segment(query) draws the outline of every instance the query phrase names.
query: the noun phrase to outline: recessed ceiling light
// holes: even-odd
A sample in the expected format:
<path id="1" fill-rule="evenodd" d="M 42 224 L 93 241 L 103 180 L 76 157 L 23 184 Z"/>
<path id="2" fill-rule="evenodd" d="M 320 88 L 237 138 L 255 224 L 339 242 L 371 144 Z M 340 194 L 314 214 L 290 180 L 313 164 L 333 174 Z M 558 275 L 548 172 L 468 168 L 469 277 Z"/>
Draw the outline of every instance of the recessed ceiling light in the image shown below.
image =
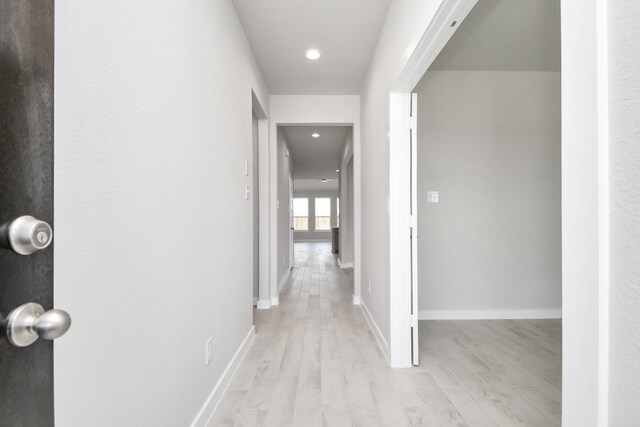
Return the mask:
<path id="1" fill-rule="evenodd" d="M 305 52 L 305 56 L 310 60 L 316 60 L 320 58 L 321 54 L 321 52 L 317 49 L 310 49 Z"/>
<path id="2" fill-rule="evenodd" d="M 312 136 L 314 138 L 318 138 L 321 136 L 317 133 L 313 133 Z"/>
<path id="3" fill-rule="evenodd" d="M 338 169 L 336 169 L 336 172 L 340 172 L 340 170 Z"/>

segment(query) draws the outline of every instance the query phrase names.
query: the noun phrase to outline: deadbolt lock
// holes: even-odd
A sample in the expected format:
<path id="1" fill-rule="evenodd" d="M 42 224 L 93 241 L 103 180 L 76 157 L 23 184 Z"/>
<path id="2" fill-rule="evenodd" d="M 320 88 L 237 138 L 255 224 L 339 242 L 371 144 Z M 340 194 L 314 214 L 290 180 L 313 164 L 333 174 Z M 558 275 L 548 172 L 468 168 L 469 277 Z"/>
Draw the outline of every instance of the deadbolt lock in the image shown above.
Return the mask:
<path id="1" fill-rule="evenodd" d="M 28 215 L 24 215 L 0 226 L 0 246 L 13 251 L 21 255 L 29 255 L 37 251 L 47 248 L 51 243 L 53 236 L 53 231 L 49 224 L 45 222 Z"/>

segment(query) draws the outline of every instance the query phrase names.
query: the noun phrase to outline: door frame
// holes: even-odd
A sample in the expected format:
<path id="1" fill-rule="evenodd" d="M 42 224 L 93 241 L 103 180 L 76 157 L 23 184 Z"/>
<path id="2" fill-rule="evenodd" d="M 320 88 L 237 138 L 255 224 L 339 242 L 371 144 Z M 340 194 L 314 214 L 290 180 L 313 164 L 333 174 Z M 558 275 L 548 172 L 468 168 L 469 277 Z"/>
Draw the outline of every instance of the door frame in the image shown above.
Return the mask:
<path id="1" fill-rule="evenodd" d="M 361 301 L 361 203 L 361 159 L 360 120 L 360 95 L 271 95 L 269 108 L 270 114 L 269 123 L 270 169 L 270 232 L 273 237 L 270 242 L 272 253 L 270 278 L 271 286 L 271 305 L 279 305 L 277 270 L 277 223 L 276 219 L 277 209 L 277 130 L 279 126 L 351 126 L 353 130 L 354 184 L 354 284 L 353 305 L 359 305 Z"/>
<path id="2" fill-rule="evenodd" d="M 562 412 L 563 426 L 606 426 L 608 415 L 608 314 L 609 266 L 608 116 L 607 0 L 561 0 L 562 74 L 562 278 L 563 311 Z M 389 205 L 390 235 L 390 364 L 394 367 L 411 367 L 411 282 L 409 226 L 410 187 L 410 112 L 411 92 L 463 20 L 478 0 L 443 0 L 433 19 L 412 51 L 390 93 L 390 200 Z"/>
<path id="3" fill-rule="evenodd" d="M 270 267 L 269 248 L 269 233 L 270 229 L 269 216 L 269 125 L 268 117 L 264 109 L 254 91 L 252 89 L 252 110 L 258 119 L 258 135 L 259 189 L 259 276 L 258 299 L 256 305 L 257 309 L 266 309 L 270 308 L 269 294 L 270 290 L 269 285 L 269 273 Z"/>

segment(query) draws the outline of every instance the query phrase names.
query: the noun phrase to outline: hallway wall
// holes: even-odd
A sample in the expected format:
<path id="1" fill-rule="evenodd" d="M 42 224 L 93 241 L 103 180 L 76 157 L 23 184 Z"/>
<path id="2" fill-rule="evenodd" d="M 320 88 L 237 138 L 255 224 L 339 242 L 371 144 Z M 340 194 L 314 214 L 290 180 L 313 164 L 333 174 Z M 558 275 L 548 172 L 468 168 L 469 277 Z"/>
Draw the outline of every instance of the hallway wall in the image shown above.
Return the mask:
<path id="1" fill-rule="evenodd" d="M 421 318 L 453 318 L 484 317 L 493 318 L 561 317 L 561 273 L 560 82 L 560 72 L 496 71 L 428 71 L 415 89 L 418 95 L 418 254 L 419 308 Z M 439 203 L 427 203 L 427 191 L 439 191 Z"/>
<path id="2" fill-rule="evenodd" d="M 640 126 L 638 120 L 640 116 L 640 48 L 638 44 L 640 37 L 640 9 L 636 3 L 622 0 L 613 0 L 609 3 L 609 40 L 610 164 L 611 254 L 610 281 L 610 341 L 609 426 L 636 426 L 640 417 L 640 366 L 638 360 L 640 356 L 640 175 Z"/>
<path id="3" fill-rule="evenodd" d="M 341 265 L 345 265 L 353 264 L 354 260 L 354 207 L 354 194 L 353 171 L 354 164 L 353 157 L 353 138 L 351 132 L 347 137 L 341 160 L 340 169 L 339 191 L 340 197 L 340 241 L 339 258 Z"/>
<path id="4" fill-rule="evenodd" d="M 244 160 L 251 160 L 251 88 L 268 112 L 269 97 L 233 7 L 229 0 L 179 2 L 174 0 L 145 1 L 56 1 L 55 26 L 55 306 L 69 311 L 74 321 L 69 333 L 55 343 L 55 400 L 56 426 L 145 426 L 170 427 L 191 425 L 201 409 L 205 409 L 196 426 L 205 424 L 216 397 L 211 393 L 252 328 L 252 232 L 252 200 L 245 200 L 245 187 L 252 179 L 244 174 Z M 214 345 L 211 364 L 205 365 L 205 341 L 210 337 Z"/>
<path id="5" fill-rule="evenodd" d="M 293 162 L 286 137 L 282 131 L 278 128 L 277 133 L 277 197 L 278 206 L 277 209 L 277 283 L 281 286 L 283 278 L 288 274 L 290 266 L 290 247 L 289 243 L 290 229 L 290 195 L 289 180 L 293 173 Z"/>

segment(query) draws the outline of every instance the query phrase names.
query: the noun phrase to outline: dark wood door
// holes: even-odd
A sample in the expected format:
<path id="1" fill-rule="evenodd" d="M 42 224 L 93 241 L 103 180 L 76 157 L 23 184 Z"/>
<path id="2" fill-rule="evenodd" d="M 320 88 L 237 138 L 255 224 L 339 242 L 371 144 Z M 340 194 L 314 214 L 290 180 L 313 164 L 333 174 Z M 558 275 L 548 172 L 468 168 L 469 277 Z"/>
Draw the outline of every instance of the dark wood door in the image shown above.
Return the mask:
<path id="1" fill-rule="evenodd" d="M 0 0 L 0 224 L 22 215 L 31 215 L 53 225 L 53 0 Z M 6 339 L 3 327 L 0 338 L 0 427 L 44 427 L 53 425 L 53 342 L 40 339 L 28 347 L 20 348 L 11 346 Z M 19 255 L 6 249 L 0 249 L 0 314 L 3 318 L 13 309 L 27 302 L 37 302 L 47 310 L 53 307 L 53 244 L 46 249 L 27 256 Z"/>

